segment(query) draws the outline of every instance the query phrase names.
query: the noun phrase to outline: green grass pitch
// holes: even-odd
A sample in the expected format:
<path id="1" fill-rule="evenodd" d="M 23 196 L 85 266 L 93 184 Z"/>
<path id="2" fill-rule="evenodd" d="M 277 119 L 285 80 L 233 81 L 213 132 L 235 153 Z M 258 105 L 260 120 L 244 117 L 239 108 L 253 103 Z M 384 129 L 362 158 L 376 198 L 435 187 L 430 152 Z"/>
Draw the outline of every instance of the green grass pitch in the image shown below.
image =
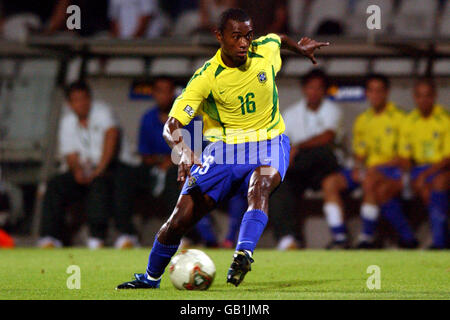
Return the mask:
<path id="1" fill-rule="evenodd" d="M 225 284 L 226 273 L 232 258 L 232 250 L 205 250 L 215 262 L 217 269 L 216 278 L 208 291 L 178 291 L 172 285 L 167 274 L 163 278 L 160 290 L 135 290 L 118 291 L 114 289 L 117 284 L 131 279 L 133 273 L 145 270 L 149 249 L 118 250 L 106 249 L 95 251 L 73 248 L 53 250 L 26 249 L 0 250 L 0 299 L 182 299 L 221 299 L 225 300 L 258 299 L 403 299 L 450 299 L 450 252 L 410 251 L 318 251 L 308 250 L 281 252 L 270 250 L 257 250 L 254 255 L 255 261 L 253 269 L 238 288 Z M 378 265 L 381 271 L 381 290 L 369 290 L 365 284 L 369 276 L 366 272 L 369 265 Z M 66 272 L 69 265 L 79 265 L 81 272 L 81 288 L 69 290 L 65 282 L 69 276 Z"/>

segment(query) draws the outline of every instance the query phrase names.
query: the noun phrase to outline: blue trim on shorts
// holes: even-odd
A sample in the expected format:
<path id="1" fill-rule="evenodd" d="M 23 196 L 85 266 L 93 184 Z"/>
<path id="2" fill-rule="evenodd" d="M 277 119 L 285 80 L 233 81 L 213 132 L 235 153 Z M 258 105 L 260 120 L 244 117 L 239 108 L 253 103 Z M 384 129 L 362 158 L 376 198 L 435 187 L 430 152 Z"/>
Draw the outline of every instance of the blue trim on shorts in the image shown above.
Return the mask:
<path id="1" fill-rule="evenodd" d="M 431 167 L 433 165 L 429 164 L 424 164 L 426 165 L 421 165 L 413 167 L 410 173 L 411 181 L 415 181 L 421 173 L 425 171 Z M 439 171 L 427 177 L 426 181 L 424 182 L 428 183 L 432 183 L 435 177 L 442 173 L 442 170 L 439 170 Z"/>
<path id="2" fill-rule="evenodd" d="M 395 166 L 381 166 L 377 168 L 377 171 L 381 173 L 386 177 L 395 180 L 401 180 L 402 174 L 402 172 L 400 168 Z M 340 171 L 340 172 L 345 178 L 348 186 L 347 190 L 351 192 L 359 187 L 360 187 L 361 183 L 354 180 L 352 176 L 352 169 L 345 168 Z"/>

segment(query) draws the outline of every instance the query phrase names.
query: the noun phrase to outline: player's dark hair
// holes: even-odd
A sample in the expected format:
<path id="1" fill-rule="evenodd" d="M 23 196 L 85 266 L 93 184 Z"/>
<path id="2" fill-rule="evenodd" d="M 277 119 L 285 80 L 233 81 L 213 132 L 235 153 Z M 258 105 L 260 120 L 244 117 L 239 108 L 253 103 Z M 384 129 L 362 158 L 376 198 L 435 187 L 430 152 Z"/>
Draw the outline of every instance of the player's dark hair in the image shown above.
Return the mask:
<path id="1" fill-rule="evenodd" d="M 417 79 L 416 80 L 414 84 L 414 89 L 415 89 L 420 85 L 426 85 L 430 88 L 431 88 L 434 93 L 437 91 L 436 86 L 436 84 L 433 78 L 429 77 L 421 77 Z"/>
<path id="2" fill-rule="evenodd" d="M 72 83 L 66 88 L 65 92 L 66 98 L 69 99 L 72 92 L 77 91 L 82 91 L 86 92 L 90 97 L 91 95 L 91 90 L 89 86 L 86 82 L 82 81 L 77 81 Z"/>
<path id="3" fill-rule="evenodd" d="M 245 22 L 251 20 L 250 16 L 243 10 L 238 8 L 230 8 L 225 11 L 221 14 L 218 26 L 218 31 L 223 34 L 224 28 L 225 30 L 226 25 L 229 20 L 232 20 L 240 22 Z"/>
<path id="4" fill-rule="evenodd" d="M 154 85 L 156 82 L 161 81 L 167 81 L 171 83 L 172 83 L 173 86 L 175 86 L 175 79 L 172 77 L 168 75 L 159 75 L 155 77 L 154 77 L 152 81 L 150 82 Z"/>
<path id="5" fill-rule="evenodd" d="M 390 81 L 388 77 L 382 74 L 378 74 L 372 73 L 374 74 L 370 74 L 366 77 L 365 86 L 366 90 L 370 81 L 375 80 L 382 82 L 385 88 L 388 89 L 390 88 Z"/>
<path id="6" fill-rule="evenodd" d="M 320 79 L 324 82 L 325 89 L 328 89 L 330 82 L 328 75 L 321 69 L 313 69 L 307 73 L 301 78 L 301 82 L 302 86 L 304 86 L 309 83 L 312 79 Z"/>

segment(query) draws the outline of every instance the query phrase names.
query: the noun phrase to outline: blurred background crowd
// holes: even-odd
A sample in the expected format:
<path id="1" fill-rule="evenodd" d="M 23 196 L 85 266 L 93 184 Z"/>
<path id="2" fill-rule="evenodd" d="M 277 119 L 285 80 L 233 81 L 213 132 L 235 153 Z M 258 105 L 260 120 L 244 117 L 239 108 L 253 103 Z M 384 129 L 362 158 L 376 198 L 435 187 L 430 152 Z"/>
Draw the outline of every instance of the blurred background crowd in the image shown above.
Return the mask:
<path id="1" fill-rule="evenodd" d="M 367 18 L 366 9 L 370 4 L 378 4 L 381 8 L 386 24 L 381 32 L 389 35 L 427 37 L 435 34 L 446 36 L 450 35 L 450 11 L 445 0 L 417 1 L 413 0 L 383 0 L 379 1 L 353 0 L 269 0 L 262 1 L 252 0 L 173 0 L 169 1 L 147 0 L 45 0 L 37 2 L 28 0 L 9 1 L 4 0 L 0 1 L 0 29 L 3 36 L 8 39 L 24 38 L 27 34 L 35 34 L 59 36 L 76 36 L 100 38 L 110 37 L 124 39 L 146 39 L 170 36 L 188 36 L 200 33 L 210 33 L 218 21 L 220 15 L 226 8 L 239 7 L 252 15 L 257 36 L 268 32 L 319 35 L 334 35 L 359 36 L 366 34 L 367 30 L 363 27 Z M 66 9 L 71 5 L 78 5 L 83 15 L 81 29 L 71 32 L 66 31 Z"/>
<path id="2" fill-rule="evenodd" d="M 152 244 L 154 233 L 169 215 L 176 202 L 180 188 L 176 180 L 177 170 L 170 157 L 170 150 L 162 138 L 162 130 L 173 101 L 192 75 L 218 49 L 212 34 L 222 11 L 231 7 L 242 7 L 253 19 L 256 36 L 272 32 L 330 40 L 334 45 L 319 55 L 320 69 L 316 69 L 306 60 L 283 53 L 283 67 L 278 80 L 280 106 L 292 144 L 291 161 L 286 181 L 272 198 L 269 227 L 260 245 L 279 249 L 316 248 L 342 249 L 391 247 L 445 249 L 449 246 L 448 197 L 450 177 L 450 2 L 445 0 L 169 0 L 104 0 L 0 1 L 0 246 L 21 246 L 60 247 L 66 245 L 86 245 L 92 249 L 110 246 L 126 248 Z M 184 241 L 184 245 L 233 248 L 246 204 L 232 199 L 200 221 Z M 366 8 L 372 4 L 380 5 L 382 15 L 382 30 L 368 30 Z M 77 5 L 81 10 L 81 29 L 67 31 L 67 7 Z M 194 139 L 199 137 L 193 122 L 188 129 Z"/>

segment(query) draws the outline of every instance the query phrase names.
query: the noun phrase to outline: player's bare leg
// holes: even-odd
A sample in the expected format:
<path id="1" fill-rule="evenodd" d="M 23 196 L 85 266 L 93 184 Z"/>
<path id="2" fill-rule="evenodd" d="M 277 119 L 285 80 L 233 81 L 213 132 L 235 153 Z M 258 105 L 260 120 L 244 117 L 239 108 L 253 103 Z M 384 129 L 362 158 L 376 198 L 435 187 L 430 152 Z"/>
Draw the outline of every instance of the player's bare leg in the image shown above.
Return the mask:
<path id="1" fill-rule="evenodd" d="M 198 192 L 194 192 L 187 195 L 180 195 L 176 206 L 172 214 L 167 221 L 160 229 L 155 238 L 151 253 L 150 251 L 148 266 L 145 274 L 135 274 L 136 279 L 119 285 L 116 289 L 159 288 L 160 279 L 171 258 L 177 251 L 182 237 L 208 212 L 214 207 L 215 203 L 208 195 L 203 195 Z"/>
<path id="2" fill-rule="evenodd" d="M 242 222 L 236 251 L 233 257 L 233 261 L 229 269 L 227 277 L 227 282 L 237 286 L 242 282 L 247 272 L 251 270 L 251 263 L 254 261 L 252 257 L 253 251 L 267 223 L 268 218 L 269 200 L 271 194 L 281 182 L 281 177 L 276 168 L 267 166 L 263 166 L 257 168 L 252 175 L 249 183 L 248 194 L 248 210 L 244 215 Z"/>
<path id="3" fill-rule="evenodd" d="M 172 214 L 166 222 L 162 226 L 157 234 L 157 239 L 161 244 L 170 245 L 178 244 L 183 236 L 207 213 L 214 207 L 215 203 L 208 195 L 203 195 L 199 193 L 193 193 L 188 195 L 181 195 Z"/>
<path id="4" fill-rule="evenodd" d="M 403 248 L 415 248 L 418 244 L 411 227 L 406 217 L 403 212 L 401 202 L 398 197 L 402 189 L 402 183 L 400 179 L 391 178 L 376 170 L 369 170 L 363 185 L 364 193 L 364 203 L 362 211 L 363 220 L 370 221 L 372 218 L 373 227 L 375 228 L 378 218 L 378 211 L 382 214 L 385 219 L 392 225 L 399 235 L 399 246 Z M 366 245 L 370 246 L 371 239 L 359 245 L 362 249 Z M 376 215 L 371 216 L 368 211 L 372 207 L 373 212 L 377 211 Z M 373 235 L 374 229 L 373 229 L 371 234 L 367 232 L 371 237 Z M 369 226 L 369 222 L 365 223 Z"/>
<path id="5" fill-rule="evenodd" d="M 322 189 L 324 196 L 324 201 L 323 210 L 325 214 L 327 222 L 333 236 L 333 240 L 327 245 L 327 249 L 344 249 L 349 248 L 346 229 L 344 221 L 344 207 L 341 193 L 348 188 L 348 184 L 344 176 L 340 173 L 334 173 L 325 178 L 322 183 Z"/>

